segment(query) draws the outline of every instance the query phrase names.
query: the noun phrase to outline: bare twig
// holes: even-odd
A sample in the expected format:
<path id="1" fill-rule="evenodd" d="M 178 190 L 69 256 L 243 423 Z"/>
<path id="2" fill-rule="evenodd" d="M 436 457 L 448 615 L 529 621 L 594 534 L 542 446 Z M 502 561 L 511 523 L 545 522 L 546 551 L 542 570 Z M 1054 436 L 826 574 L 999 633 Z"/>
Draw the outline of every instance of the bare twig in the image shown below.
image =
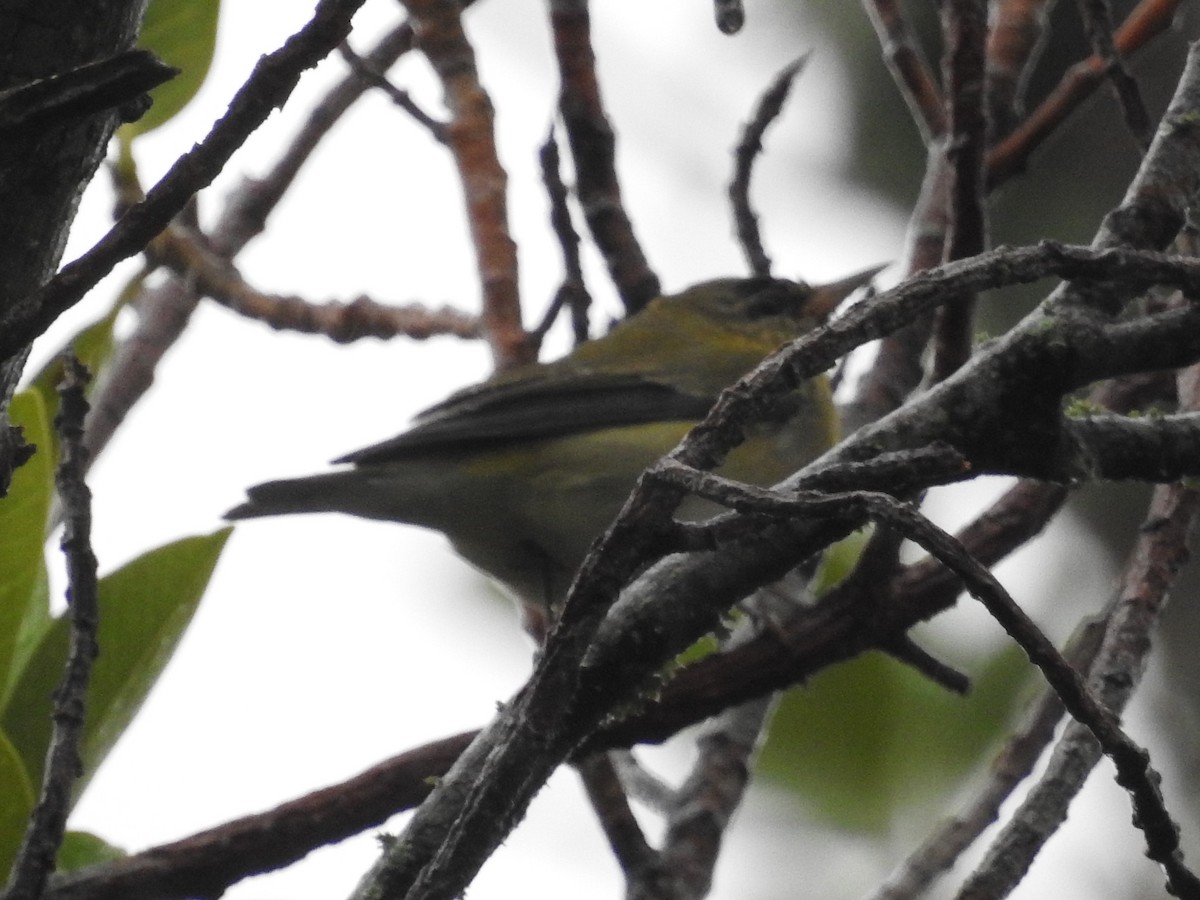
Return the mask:
<path id="1" fill-rule="evenodd" d="M 885 494 L 862 492 L 827 495 L 789 495 L 736 483 L 715 474 L 696 472 L 690 485 L 700 495 L 733 509 L 785 516 L 849 516 L 856 522 L 868 517 L 901 531 L 954 572 L 1041 671 L 1075 721 L 1084 726 L 1117 768 L 1117 781 L 1130 793 L 1135 822 L 1145 835 L 1147 854 L 1165 868 L 1170 892 L 1178 897 L 1200 898 L 1200 880 L 1185 866 L 1179 844 L 1179 829 L 1166 810 L 1156 772 L 1150 767 L 1148 754 L 1125 734 L 1113 709 L 1080 676 L 988 570 L 970 556 L 953 537 L 927 520 L 916 509 Z M 1186 533 L 1197 505 L 1195 494 L 1187 499 L 1182 535 L 1171 535 L 1171 563 L 1177 568 L 1180 555 L 1186 553 Z M 1120 642 L 1120 671 L 1107 681 L 1123 690 L 1131 682 L 1134 673 L 1128 669 L 1129 637 Z M 1144 627 L 1133 634 L 1138 646 L 1138 663 L 1147 646 Z"/>
<path id="2" fill-rule="evenodd" d="M 579 760 L 576 765 L 591 804 L 597 815 L 615 857 L 629 882 L 633 883 L 652 865 L 657 854 L 647 841 L 631 809 L 620 778 L 607 753 L 600 753 Z"/>
<path id="3" fill-rule="evenodd" d="M 165 265 L 186 281 L 196 293 L 209 297 L 241 315 L 264 322 L 276 329 L 322 334 L 339 343 L 349 343 L 366 337 L 389 338 L 401 335 L 421 341 L 436 335 L 449 335 L 469 339 L 479 338 L 481 331 L 479 319 L 448 307 L 435 310 L 416 304 L 397 306 L 381 304 L 363 295 L 347 303 L 330 302 L 319 304 L 297 296 L 268 295 L 249 285 L 232 263 L 208 249 L 196 235 L 172 225 L 152 241 L 147 250 L 148 257 Z"/>
<path id="4" fill-rule="evenodd" d="M 1143 152 L 1148 148 L 1154 129 L 1136 81 L 1128 69 L 1114 43 L 1111 9 L 1108 0 L 1077 0 L 1095 56 L 1102 60 L 1122 109 L 1125 121 L 1139 148 Z"/>
<path id="5" fill-rule="evenodd" d="M 56 876 L 44 900 L 118 900 L 132 896 L 170 900 L 219 895 L 228 887 L 246 877 L 296 862 L 317 847 L 341 840 L 386 821 L 394 813 L 413 806 L 428 794 L 436 778 L 444 774 L 474 736 L 473 731 L 433 742 L 390 759 L 341 784 L 320 790 L 271 810 L 232 821 L 173 843 L 153 847 L 123 859 Z"/>
<path id="6" fill-rule="evenodd" d="M 65 528 L 61 543 L 67 566 L 70 635 L 66 666 L 53 700 L 53 726 L 40 793 L 4 893 L 5 900 L 41 900 L 64 834 L 74 785 L 82 771 L 80 747 L 83 737 L 86 701 L 93 662 L 98 654 L 97 633 L 99 622 L 97 564 L 91 545 L 91 495 L 83 479 L 85 450 L 82 445 L 83 423 L 88 405 L 83 392 L 89 377 L 86 368 L 71 356 L 65 362 L 65 378 L 59 389 L 60 409 L 56 421 L 62 456 L 55 482 L 65 509 Z"/>
<path id="7" fill-rule="evenodd" d="M 479 80 L 473 50 L 463 30 L 460 5 L 454 0 L 403 0 L 415 24 L 417 42 L 441 80 L 451 119 L 445 133 L 462 181 L 483 297 L 482 326 L 498 370 L 533 361 L 534 347 L 522 325 L 516 247 L 509 233 L 507 206 L 507 178 L 496 153 L 492 103 Z"/>
<path id="8" fill-rule="evenodd" d="M 350 66 L 355 71 L 387 95 L 395 105 L 402 109 L 427 130 L 432 137 L 440 143 L 446 144 L 446 124 L 434 118 L 421 109 L 407 92 L 397 87 L 380 71 L 370 64 L 370 62 L 354 52 L 347 42 L 343 42 L 339 48 L 340 55 Z"/>
<path id="9" fill-rule="evenodd" d="M 750 182 L 754 163 L 763 150 L 762 139 L 768 126 L 779 116 L 795 79 L 803 69 L 808 58 L 806 54 L 781 70 L 765 93 L 761 97 L 749 122 L 744 126 L 741 137 L 734 151 L 734 175 L 728 191 L 731 202 L 736 234 L 748 262 L 751 274 L 757 277 L 770 276 L 771 261 L 764 251 L 758 225 L 758 216 L 754 213 L 749 196 Z"/>
<path id="10" fill-rule="evenodd" d="M 314 106 L 304 123 L 267 174 L 261 178 L 247 178 L 228 199 L 219 223 L 211 237 L 217 251 L 231 258 L 264 228 L 266 220 L 320 142 L 353 104 L 372 88 L 373 81 L 353 69 Z M 363 59 L 372 70 L 383 73 L 401 56 L 411 50 L 413 43 L 413 27 L 406 21 L 389 31 Z M 467 7 L 472 0 L 462 4 Z"/>
<path id="11" fill-rule="evenodd" d="M 65 266 L 27 302 L 18 306 L 30 312 L 14 318 L 0 339 L 0 358 L 8 357 L 45 330 L 60 315 L 80 299 L 119 262 L 139 252 L 182 209 L 196 191 L 210 184 L 232 155 L 273 110 L 285 102 L 305 69 L 312 67 L 332 51 L 348 35 L 350 19 L 364 0 L 320 0 L 311 20 L 278 50 L 261 58 L 249 79 L 233 98 L 226 114 L 215 124 L 206 138 L 178 159 L 141 202 L 130 209 L 113 228 L 85 254 Z"/>
<path id="12" fill-rule="evenodd" d="M 869 895 L 869 900 L 914 900 L 925 895 L 934 881 L 951 868 L 965 850 L 999 817 L 1001 807 L 1020 783 L 1030 774 L 1044 750 L 1053 739 L 1059 722 L 1065 710 L 1056 693 L 1048 687 L 1028 709 L 1021 724 L 1009 736 L 1000 752 L 992 760 L 988 781 L 963 809 L 937 827 L 885 882 Z M 1071 641 L 1065 655 L 1075 669 L 1085 669 L 1098 651 L 1103 632 L 1103 621 L 1094 620 L 1084 624 Z"/>
<path id="13" fill-rule="evenodd" d="M 944 32 L 947 46 L 944 70 L 948 104 L 949 136 L 945 144 L 946 164 L 952 175 L 949 203 L 949 222 L 943 257 L 945 261 L 972 256 L 986 249 L 988 228 L 984 199 L 983 165 L 988 139 L 985 106 L 985 47 L 987 31 L 987 3 L 982 0 L 960 0 L 943 6 Z M 940 382 L 962 366 L 970 357 L 974 332 L 975 295 L 965 294 L 940 308 L 934 322 L 932 382 Z"/>
<path id="14" fill-rule="evenodd" d="M 664 844 L 652 871 L 646 872 L 627 894 L 628 900 L 700 900 L 708 895 L 724 834 L 748 786 L 753 756 L 774 705 L 774 698 L 766 697 L 725 710 L 697 741 L 699 755 L 692 772 L 677 793 L 671 805 Z"/>
<path id="15" fill-rule="evenodd" d="M 1049 0 L 1002 0 L 995 5 L 987 43 L 988 112 L 994 139 L 1007 134 L 1024 111 L 1025 94 L 1030 76 L 1041 54 L 1048 31 L 1048 14 Z"/>
<path id="16" fill-rule="evenodd" d="M 1114 611 L 1108 618 L 1100 653 L 1088 671 L 1090 684 L 1114 715 L 1119 715 L 1138 684 L 1150 646 L 1150 635 L 1165 605 L 1176 572 L 1189 558 L 1188 544 L 1200 507 L 1200 494 L 1179 484 L 1157 487 L 1136 544 L 1123 571 Z M 1073 726 L 1062 736 L 1045 772 L 992 844 L 987 855 L 959 893 L 961 898 L 993 895 L 1020 880 L 1044 842 L 1065 819 L 1067 807 L 1099 759 L 1101 749 L 1085 730 Z M 1172 826 L 1160 824 L 1160 832 L 1152 837 L 1148 824 L 1142 823 L 1149 839 L 1160 843 L 1147 853 L 1163 865 L 1172 884 L 1188 881 Z M 1200 409 L 1200 374 L 1194 366 L 1180 376 L 1180 398 L 1185 409 Z M 1200 888 L 1193 878 L 1189 892 L 1177 896 L 1197 896 Z"/>
<path id="17" fill-rule="evenodd" d="M 1027 118 L 988 153 L 988 188 L 995 187 L 1023 170 L 1029 157 L 1057 128 L 1103 81 L 1106 67 L 1103 58 L 1092 56 L 1068 70 L 1058 85 Z M 1141 49 L 1155 37 L 1170 28 L 1180 5 L 1180 0 L 1142 0 L 1115 32 L 1113 38 L 1115 50 L 1123 56 L 1128 56 Z"/>
<path id="18" fill-rule="evenodd" d="M 134 405 L 152 386 L 157 364 L 183 333 L 200 298 L 189 283 L 178 278 L 169 278 L 162 284 L 142 289 L 136 301 L 138 316 L 134 332 L 117 346 L 93 393 L 85 437 L 89 462 L 97 458 Z M 335 85 L 313 109 L 305 123 L 265 178 L 246 180 L 226 201 L 224 211 L 208 239 L 213 251 L 230 260 L 252 239 L 263 230 L 266 220 L 322 138 L 339 119 L 370 87 L 370 81 L 353 71 Z M 385 35 L 365 59 L 375 70 L 384 70 L 412 46 L 412 28 L 405 23 Z"/>
<path id="19" fill-rule="evenodd" d="M 539 345 L 564 305 L 570 310 L 573 335 L 577 346 L 589 338 L 588 311 L 592 302 L 584 281 L 579 249 L 579 237 L 572 222 L 568 200 L 568 192 L 560 173 L 558 144 L 552 127 L 539 153 L 543 181 L 551 206 L 551 226 L 558 240 L 564 263 L 564 279 L 542 321 L 532 334 Z"/>
<path id="20" fill-rule="evenodd" d="M 889 70 L 925 142 L 928 143 L 944 134 L 947 126 L 945 109 L 937 82 L 916 43 L 907 17 L 896 0 L 864 0 L 864 5 L 879 38 Z"/>
<path id="21" fill-rule="evenodd" d="M 549 0 L 556 55 L 561 81 L 559 107 L 574 163 L 578 195 L 592 236 L 604 259 L 628 313 L 636 312 L 661 293 L 659 280 L 649 266 L 624 208 L 615 167 L 615 134 L 605 113 L 595 68 L 587 0 Z"/>

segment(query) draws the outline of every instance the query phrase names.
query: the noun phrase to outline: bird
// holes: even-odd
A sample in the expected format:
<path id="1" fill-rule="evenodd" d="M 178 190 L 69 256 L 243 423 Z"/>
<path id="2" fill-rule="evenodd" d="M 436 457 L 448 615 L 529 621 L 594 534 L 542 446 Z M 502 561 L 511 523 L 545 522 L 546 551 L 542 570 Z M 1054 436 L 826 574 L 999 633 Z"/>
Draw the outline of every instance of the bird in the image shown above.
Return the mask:
<path id="1" fill-rule="evenodd" d="M 333 461 L 344 468 L 306 477 L 269 481 L 247 489 L 247 501 L 225 513 L 227 519 L 238 520 L 295 513 L 334 512 L 421 526 L 443 532 L 461 557 L 505 587 L 525 609 L 526 623 L 552 615 L 592 544 L 615 518 L 643 470 L 672 449 L 715 403 L 720 393 L 781 346 L 824 322 L 837 305 L 881 270 L 877 267 L 824 286 L 771 277 L 716 279 L 653 300 L 601 337 L 582 343 L 560 360 L 518 366 L 457 392 L 417 416 L 409 430 Z M 752 427 L 717 472 L 761 487 L 776 484 L 836 443 L 839 429 L 828 379 L 822 374 L 801 384 L 777 410 Z M 714 504 L 690 497 L 675 514 L 682 520 L 699 521 L 720 511 Z"/>

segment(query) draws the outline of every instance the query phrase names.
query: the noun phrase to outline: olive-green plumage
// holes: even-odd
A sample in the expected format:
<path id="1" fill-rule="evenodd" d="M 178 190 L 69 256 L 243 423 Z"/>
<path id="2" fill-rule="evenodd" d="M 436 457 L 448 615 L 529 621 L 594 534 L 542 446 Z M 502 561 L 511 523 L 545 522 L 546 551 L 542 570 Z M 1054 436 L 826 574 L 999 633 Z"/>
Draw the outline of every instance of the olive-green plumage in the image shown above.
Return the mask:
<path id="1" fill-rule="evenodd" d="M 302 512 L 336 511 L 364 517 L 416 524 L 444 532 L 464 558 L 508 587 L 523 602 L 540 608 L 560 600 L 592 542 L 614 518 L 644 468 L 670 450 L 716 401 L 718 394 L 787 341 L 814 327 L 842 297 L 871 278 L 873 271 L 821 289 L 777 279 L 727 279 L 703 283 L 676 295 L 658 298 L 603 337 L 586 343 L 556 362 L 519 367 L 457 393 L 419 416 L 410 431 L 337 460 L 353 467 L 307 478 L 269 482 L 249 489 L 249 500 L 226 515 L 234 519 Z M 820 454 L 837 439 L 837 423 L 825 377 L 806 382 L 770 420 L 757 425 L 719 471 L 730 477 L 764 486 L 777 482 Z M 679 513 L 691 520 L 713 514 L 713 507 L 691 500 Z"/>

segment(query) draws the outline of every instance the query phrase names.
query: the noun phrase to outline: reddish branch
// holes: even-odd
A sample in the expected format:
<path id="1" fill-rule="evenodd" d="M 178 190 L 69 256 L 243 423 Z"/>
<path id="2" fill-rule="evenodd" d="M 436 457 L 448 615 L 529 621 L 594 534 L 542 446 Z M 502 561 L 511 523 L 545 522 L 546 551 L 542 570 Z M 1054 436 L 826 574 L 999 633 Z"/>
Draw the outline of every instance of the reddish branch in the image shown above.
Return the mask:
<path id="1" fill-rule="evenodd" d="M 1125 118 L 1126 124 L 1142 152 L 1148 148 L 1154 128 L 1137 83 L 1128 69 L 1114 42 L 1112 20 L 1108 0 L 1077 0 L 1095 56 L 1103 60 L 1105 72 L 1112 84 Z"/>
<path id="2" fill-rule="evenodd" d="M 479 319 L 452 308 L 432 310 L 418 304 L 401 306 L 383 305 L 363 295 L 347 303 L 330 302 L 319 305 L 301 297 L 265 294 L 247 283 L 232 262 L 205 247 L 200 237 L 174 225 L 156 237 L 147 248 L 147 256 L 164 265 L 188 282 L 197 294 L 207 296 L 246 317 L 263 321 L 275 329 L 322 334 L 337 342 L 348 343 L 367 337 L 390 338 L 400 335 L 421 340 L 437 335 L 451 335 L 463 338 L 480 337 Z"/>
<path id="3" fill-rule="evenodd" d="M 337 842 L 381 823 L 396 812 L 416 805 L 428 794 L 435 779 L 446 772 L 475 734 L 464 733 L 419 747 L 384 762 L 346 782 L 313 793 L 261 814 L 244 817 L 173 843 L 162 845 L 114 862 L 94 866 L 55 878 L 43 900 L 117 900 L 166 898 L 217 897 L 229 886 L 244 878 L 294 863 L 319 846 Z"/>
<path id="4" fill-rule="evenodd" d="M 924 371 L 922 361 L 932 328 L 932 320 L 919 320 L 882 340 L 873 367 L 860 379 L 856 399 L 843 411 L 850 430 L 876 420 L 896 408 L 920 385 Z M 990 190 L 1022 170 L 1029 156 L 1103 80 L 1105 67 L 1100 57 L 1093 57 L 1069 70 L 1056 90 L 1025 121 L 986 156 L 986 189 Z M 921 193 L 910 219 L 904 275 L 934 267 L 941 258 L 947 228 L 951 177 L 936 149 L 930 153 Z M 998 7 L 997 30 L 992 32 L 988 65 L 1001 68 L 1001 91 L 1006 79 L 1012 82 L 1014 104 L 1033 61 L 1042 24 L 1044 3 L 1033 0 L 1009 0 Z M 1172 25 L 1180 0 L 1143 0 L 1114 34 L 1114 47 L 1127 57 Z M 887 58 L 891 58 L 895 47 L 912 40 L 901 10 L 890 0 L 867 3 Z M 922 68 L 913 73 L 894 75 L 922 130 L 928 130 L 930 98 L 915 104 L 913 95 L 924 96 Z M 909 68 L 921 62 L 909 48 Z M 994 96 L 991 109 L 999 108 Z"/>
<path id="5" fill-rule="evenodd" d="M 534 360 L 534 347 L 522 325 L 518 281 L 517 249 L 509 231 L 507 205 L 507 178 L 496 152 L 492 102 L 479 81 L 473 49 L 463 33 L 460 4 L 454 0 L 404 0 L 413 19 L 418 46 L 427 57 L 443 84 L 445 101 L 452 117 L 445 127 L 445 139 L 454 157 L 462 181 L 483 295 L 482 326 L 498 370 Z"/>
<path id="6" fill-rule="evenodd" d="M 1026 120 L 1021 123 L 988 154 L 988 186 L 994 187 L 1023 171 L 1030 154 L 1105 80 L 1106 60 L 1098 56 L 1092 56 L 1068 70 L 1058 85 Z M 1169 29 L 1174 22 L 1181 0 L 1144 0 L 1129 15 L 1114 34 L 1114 45 L 1117 53 L 1128 56 L 1145 46 L 1151 39 Z"/>
<path id="7" fill-rule="evenodd" d="M 1030 74 L 1040 55 L 1039 50 L 1044 42 L 1047 30 L 1049 0 L 1002 0 L 997 3 L 988 36 L 987 51 L 988 103 L 989 116 L 994 138 L 1007 134 L 1024 111 L 1024 95 Z"/>

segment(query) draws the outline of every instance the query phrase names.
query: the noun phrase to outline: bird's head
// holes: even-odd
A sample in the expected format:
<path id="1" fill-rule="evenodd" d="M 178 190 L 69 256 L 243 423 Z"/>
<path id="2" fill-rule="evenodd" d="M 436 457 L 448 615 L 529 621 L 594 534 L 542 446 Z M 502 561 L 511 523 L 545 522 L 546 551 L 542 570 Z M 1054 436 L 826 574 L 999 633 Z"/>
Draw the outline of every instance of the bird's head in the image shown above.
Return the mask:
<path id="1" fill-rule="evenodd" d="M 795 335 L 803 333 L 823 323 L 842 301 L 858 288 L 867 284 L 883 267 L 879 266 L 829 284 L 816 286 L 781 278 L 726 278 L 699 283 L 678 294 L 657 299 L 651 305 L 676 306 L 678 311 L 701 317 L 723 329 L 749 334 Z"/>

